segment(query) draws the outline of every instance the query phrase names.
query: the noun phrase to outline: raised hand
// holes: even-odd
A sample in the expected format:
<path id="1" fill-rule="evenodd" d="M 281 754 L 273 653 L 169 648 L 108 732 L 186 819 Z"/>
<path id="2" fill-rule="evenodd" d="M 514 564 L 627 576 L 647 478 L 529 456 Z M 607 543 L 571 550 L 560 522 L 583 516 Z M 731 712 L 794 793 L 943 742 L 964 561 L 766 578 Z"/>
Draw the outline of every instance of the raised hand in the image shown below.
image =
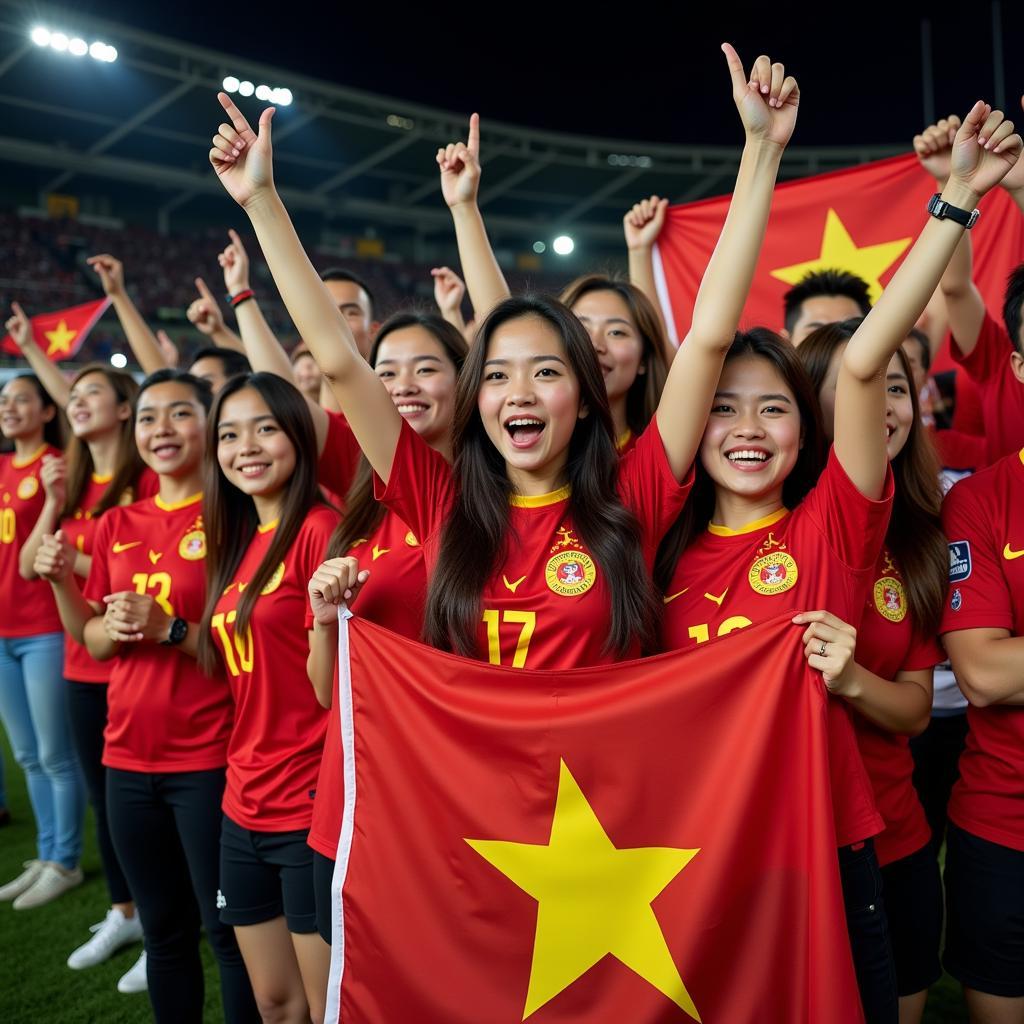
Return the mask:
<path id="1" fill-rule="evenodd" d="M 203 279 L 196 277 L 195 284 L 200 296 L 188 306 L 186 313 L 188 320 L 202 333 L 207 336 L 212 336 L 225 329 L 224 316 L 216 300 Z"/>
<path id="2" fill-rule="evenodd" d="M 925 128 L 921 134 L 914 136 L 913 143 L 914 150 L 922 166 L 939 184 L 941 190 L 950 175 L 952 145 L 957 132 L 961 126 L 961 119 L 955 115 L 951 115 Z"/>
<path id="3" fill-rule="evenodd" d="M 312 612 L 317 623 L 326 626 L 337 622 L 338 607 L 343 601 L 351 605 L 370 574 L 369 570 L 360 570 L 357 558 L 351 556 L 329 559 L 321 564 L 309 581 L 308 588 Z"/>
<path id="4" fill-rule="evenodd" d="M 58 530 L 56 534 L 44 534 L 33 564 L 33 571 L 40 577 L 55 583 L 64 582 L 72 576 L 74 570 L 75 552 L 73 547 L 62 531 Z"/>
<path id="5" fill-rule="evenodd" d="M 951 151 L 951 182 L 955 180 L 979 196 L 984 195 L 1001 181 L 1017 162 L 1022 150 L 1021 136 L 1015 133 L 1013 122 L 1005 118 L 1002 112 L 979 100 L 967 115 L 956 134 Z"/>
<path id="6" fill-rule="evenodd" d="M 6 320 L 5 326 L 7 333 L 11 336 L 18 348 L 23 350 L 34 342 L 34 338 L 31 321 L 18 302 L 11 302 L 12 316 Z"/>
<path id="7" fill-rule="evenodd" d="M 161 351 L 169 367 L 175 367 L 179 364 L 180 354 L 176 345 L 164 329 L 161 328 L 156 331 L 156 339 L 159 345 Z"/>
<path id="8" fill-rule="evenodd" d="M 1002 187 L 1012 193 L 1019 193 L 1024 192 L 1024 158 L 1018 160 L 1016 164 L 1006 175 L 1001 183 Z M 1024 96 L 1021 96 L 1021 103 L 1022 109 L 1024 109 Z"/>
<path id="9" fill-rule="evenodd" d="M 660 198 L 655 194 L 633 206 L 625 215 L 623 222 L 627 250 L 648 250 L 653 248 L 663 227 L 669 202 L 668 198 Z"/>
<path id="10" fill-rule="evenodd" d="M 226 191 L 243 207 L 263 195 L 274 191 L 271 134 L 271 123 L 275 110 L 274 106 L 262 110 L 258 125 L 258 133 L 253 131 L 245 117 L 226 93 L 218 92 L 218 98 L 231 123 L 222 123 L 213 139 L 213 147 L 209 152 L 209 159 Z"/>
<path id="11" fill-rule="evenodd" d="M 123 262 L 108 254 L 99 254 L 86 259 L 87 263 L 99 276 L 105 294 L 112 297 L 124 294 L 125 290 Z"/>
<path id="12" fill-rule="evenodd" d="M 479 114 L 473 113 L 470 119 L 467 143 L 451 143 L 439 149 L 436 158 L 440 170 L 442 193 L 446 203 L 451 208 L 464 203 L 476 203 L 481 172 L 480 157 Z"/>
<path id="13" fill-rule="evenodd" d="M 40 478 L 47 498 L 61 508 L 66 500 L 68 467 L 65 458 L 61 456 L 45 455 L 40 472 Z"/>
<path id="14" fill-rule="evenodd" d="M 759 55 L 752 68 L 749 77 L 745 75 L 742 63 L 735 49 L 728 43 L 723 43 L 721 48 L 726 58 L 732 81 L 733 98 L 748 137 L 766 141 L 784 148 L 791 137 L 796 123 L 800 94 L 796 80 L 791 76 L 786 76 L 784 64 L 772 63 L 767 55 Z"/>
<path id="15" fill-rule="evenodd" d="M 436 304 L 443 314 L 461 311 L 461 304 L 466 292 L 465 284 L 458 274 L 448 267 L 432 268 L 431 273 L 434 283 L 434 296 Z"/>
<path id="16" fill-rule="evenodd" d="M 250 288 L 249 275 L 249 258 L 239 235 L 233 229 L 229 229 L 230 243 L 218 257 L 218 261 L 223 270 L 225 286 L 228 295 L 234 296 Z"/>

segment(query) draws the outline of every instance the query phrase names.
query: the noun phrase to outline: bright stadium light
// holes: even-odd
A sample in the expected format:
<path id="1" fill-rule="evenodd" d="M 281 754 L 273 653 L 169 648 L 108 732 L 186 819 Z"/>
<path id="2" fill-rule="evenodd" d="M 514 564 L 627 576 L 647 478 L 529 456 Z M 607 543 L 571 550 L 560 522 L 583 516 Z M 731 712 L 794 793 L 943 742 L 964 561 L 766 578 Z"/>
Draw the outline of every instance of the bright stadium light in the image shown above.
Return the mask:
<path id="1" fill-rule="evenodd" d="M 38 26 L 32 29 L 30 36 L 32 40 L 37 46 L 44 47 L 50 44 L 50 31 L 46 28 L 42 26 Z"/>
<path id="2" fill-rule="evenodd" d="M 545 252 L 547 247 L 544 241 L 539 240 L 534 243 L 532 247 L 534 252 L 538 254 L 541 254 Z"/>
<path id="3" fill-rule="evenodd" d="M 567 256 L 573 252 L 575 246 L 572 237 L 565 235 L 560 235 L 553 240 L 552 247 L 557 254 L 561 256 Z"/>
<path id="4" fill-rule="evenodd" d="M 69 41 L 67 35 L 61 32 L 55 32 L 50 35 L 49 44 L 51 48 L 58 52 L 64 52 L 68 49 Z"/>
<path id="5" fill-rule="evenodd" d="M 252 96 L 255 90 L 255 88 L 252 82 L 245 79 L 244 81 L 240 82 L 238 91 L 242 96 L 247 97 Z"/>
<path id="6" fill-rule="evenodd" d="M 228 76 L 223 79 L 222 86 L 225 91 L 229 93 L 234 93 L 238 91 L 240 84 L 239 78 L 232 76 Z"/>
<path id="7" fill-rule="evenodd" d="M 272 101 L 282 106 L 289 106 L 293 101 L 293 95 L 290 89 L 286 88 L 279 88 L 274 90 L 271 97 Z"/>
<path id="8" fill-rule="evenodd" d="M 127 365 L 127 357 L 122 353 L 118 352 L 112 354 L 110 357 L 110 361 L 111 365 L 118 369 L 124 369 Z"/>
<path id="9" fill-rule="evenodd" d="M 85 56 L 88 52 L 89 48 L 85 40 L 79 37 L 75 37 L 70 40 L 68 47 L 68 52 L 77 57 Z"/>
<path id="10" fill-rule="evenodd" d="M 270 87 L 265 84 L 261 84 L 255 88 L 255 95 L 258 100 L 265 101 L 270 100 L 272 92 Z"/>

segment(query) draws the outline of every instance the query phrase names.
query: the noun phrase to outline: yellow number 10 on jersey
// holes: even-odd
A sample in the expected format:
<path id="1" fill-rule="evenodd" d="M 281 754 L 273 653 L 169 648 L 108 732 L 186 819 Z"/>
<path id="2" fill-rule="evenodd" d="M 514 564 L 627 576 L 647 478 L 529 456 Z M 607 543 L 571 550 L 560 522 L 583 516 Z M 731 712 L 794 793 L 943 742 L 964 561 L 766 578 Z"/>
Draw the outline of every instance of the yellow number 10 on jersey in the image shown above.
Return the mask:
<path id="1" fill-rule="evenodd" d="M 529 611 L 506 611 L 502 613 L 497 610 L 484 610 L 482 618 L 487 628 L 489 662 L 493 665 L 501 665 L 500 623 L 521 626 L 514 654 L 511 668 L 525 668 L 530 643 L 536 627 L 536 613 Z"/>
<path id="2" fill-rule="evenodd" d="M 251 629 L 246 629 L 246 635 L 243 639 L 233 632 L 230 637 L 225 625 L 232 625 L 236 618 L 236 610 L 225 613 L 217 613 L 212 617 L 211 625 L 220 640 L 228 670 L 232 676 L 237 677 L 243 672 L 252 672 L 254 663 L 253 641 Z"/>

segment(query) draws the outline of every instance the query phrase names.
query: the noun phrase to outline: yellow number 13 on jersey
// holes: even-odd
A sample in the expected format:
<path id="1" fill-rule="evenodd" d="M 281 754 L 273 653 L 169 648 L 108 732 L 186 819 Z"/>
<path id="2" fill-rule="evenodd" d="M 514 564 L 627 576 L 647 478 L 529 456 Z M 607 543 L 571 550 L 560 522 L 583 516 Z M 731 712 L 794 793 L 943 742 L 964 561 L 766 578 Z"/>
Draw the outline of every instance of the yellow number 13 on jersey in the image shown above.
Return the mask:
<path id="1" fill-rule="evenodd" d="M 153 600 L 168 616 L 174 616 L 174 610 L 169 599 L 172 582 L 170 574 L 166 572 L 158 572 L 153 574 L 139 573 L 132 575 L 132 582 L 138 594 L 145 594 L 150 590 L 156 590 Z"/>
<path id="2" fill-rule="evenodd" d="M 490 609 L 483 612 L 482 618 L 487 628 L 489 662 L 494 665 L 501 665 L 500 624 L 519 625 L 520 631 L 512 661 L 512 668 L 524 668 L 528 655 L 529 645 L 536 627 L 536 613 L 529 611 L 501 611 Z"/>

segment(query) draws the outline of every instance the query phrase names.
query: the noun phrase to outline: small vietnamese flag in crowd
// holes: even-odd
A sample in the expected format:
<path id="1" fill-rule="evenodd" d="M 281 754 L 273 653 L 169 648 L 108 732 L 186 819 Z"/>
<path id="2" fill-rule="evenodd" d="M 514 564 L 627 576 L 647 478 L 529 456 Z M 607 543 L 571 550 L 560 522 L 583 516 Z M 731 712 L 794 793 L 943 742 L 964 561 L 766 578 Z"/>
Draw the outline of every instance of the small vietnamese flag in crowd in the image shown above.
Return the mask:
<path id="1" fill-rule="evenodd" d="M 765 239 L 741 322 L 743 328 L 761 325 L 779 330 L 783 323 L 783 295 L 810 271 L 832 269 L 851 271 L 867 281 L 874 302 L 902 261 L 926 221 L 926 203 L 935 190 L 935 183 L 912 154 L 780 184 L 776 189 Z M 670 208 L 656 249 L 655 264 L 659 293 L 673 339 L 677 344 L 687 335 L 697 290 L 724 222 L 731 196 L 727 195 Z M 1011 197 L 998 187 L 980 202 L 981 216 L 971 234 L 974 258 L 973 275 L 990 311 L 1001 311 L 1006 276 L 1024 257 L 1024 220 Z"/>
<path id="2" fill-rule="evenodd" d="M 36 315 L 31 318 L 34 339 L 49 359 L 54 362 L 74 358 L 92 328 L 110 305 L 110 297 L 55 311 Z M 0 346 L 6 354 L 20 356 L 20 350 L 12 337 L 8 334 L 0 342 Z"/>

